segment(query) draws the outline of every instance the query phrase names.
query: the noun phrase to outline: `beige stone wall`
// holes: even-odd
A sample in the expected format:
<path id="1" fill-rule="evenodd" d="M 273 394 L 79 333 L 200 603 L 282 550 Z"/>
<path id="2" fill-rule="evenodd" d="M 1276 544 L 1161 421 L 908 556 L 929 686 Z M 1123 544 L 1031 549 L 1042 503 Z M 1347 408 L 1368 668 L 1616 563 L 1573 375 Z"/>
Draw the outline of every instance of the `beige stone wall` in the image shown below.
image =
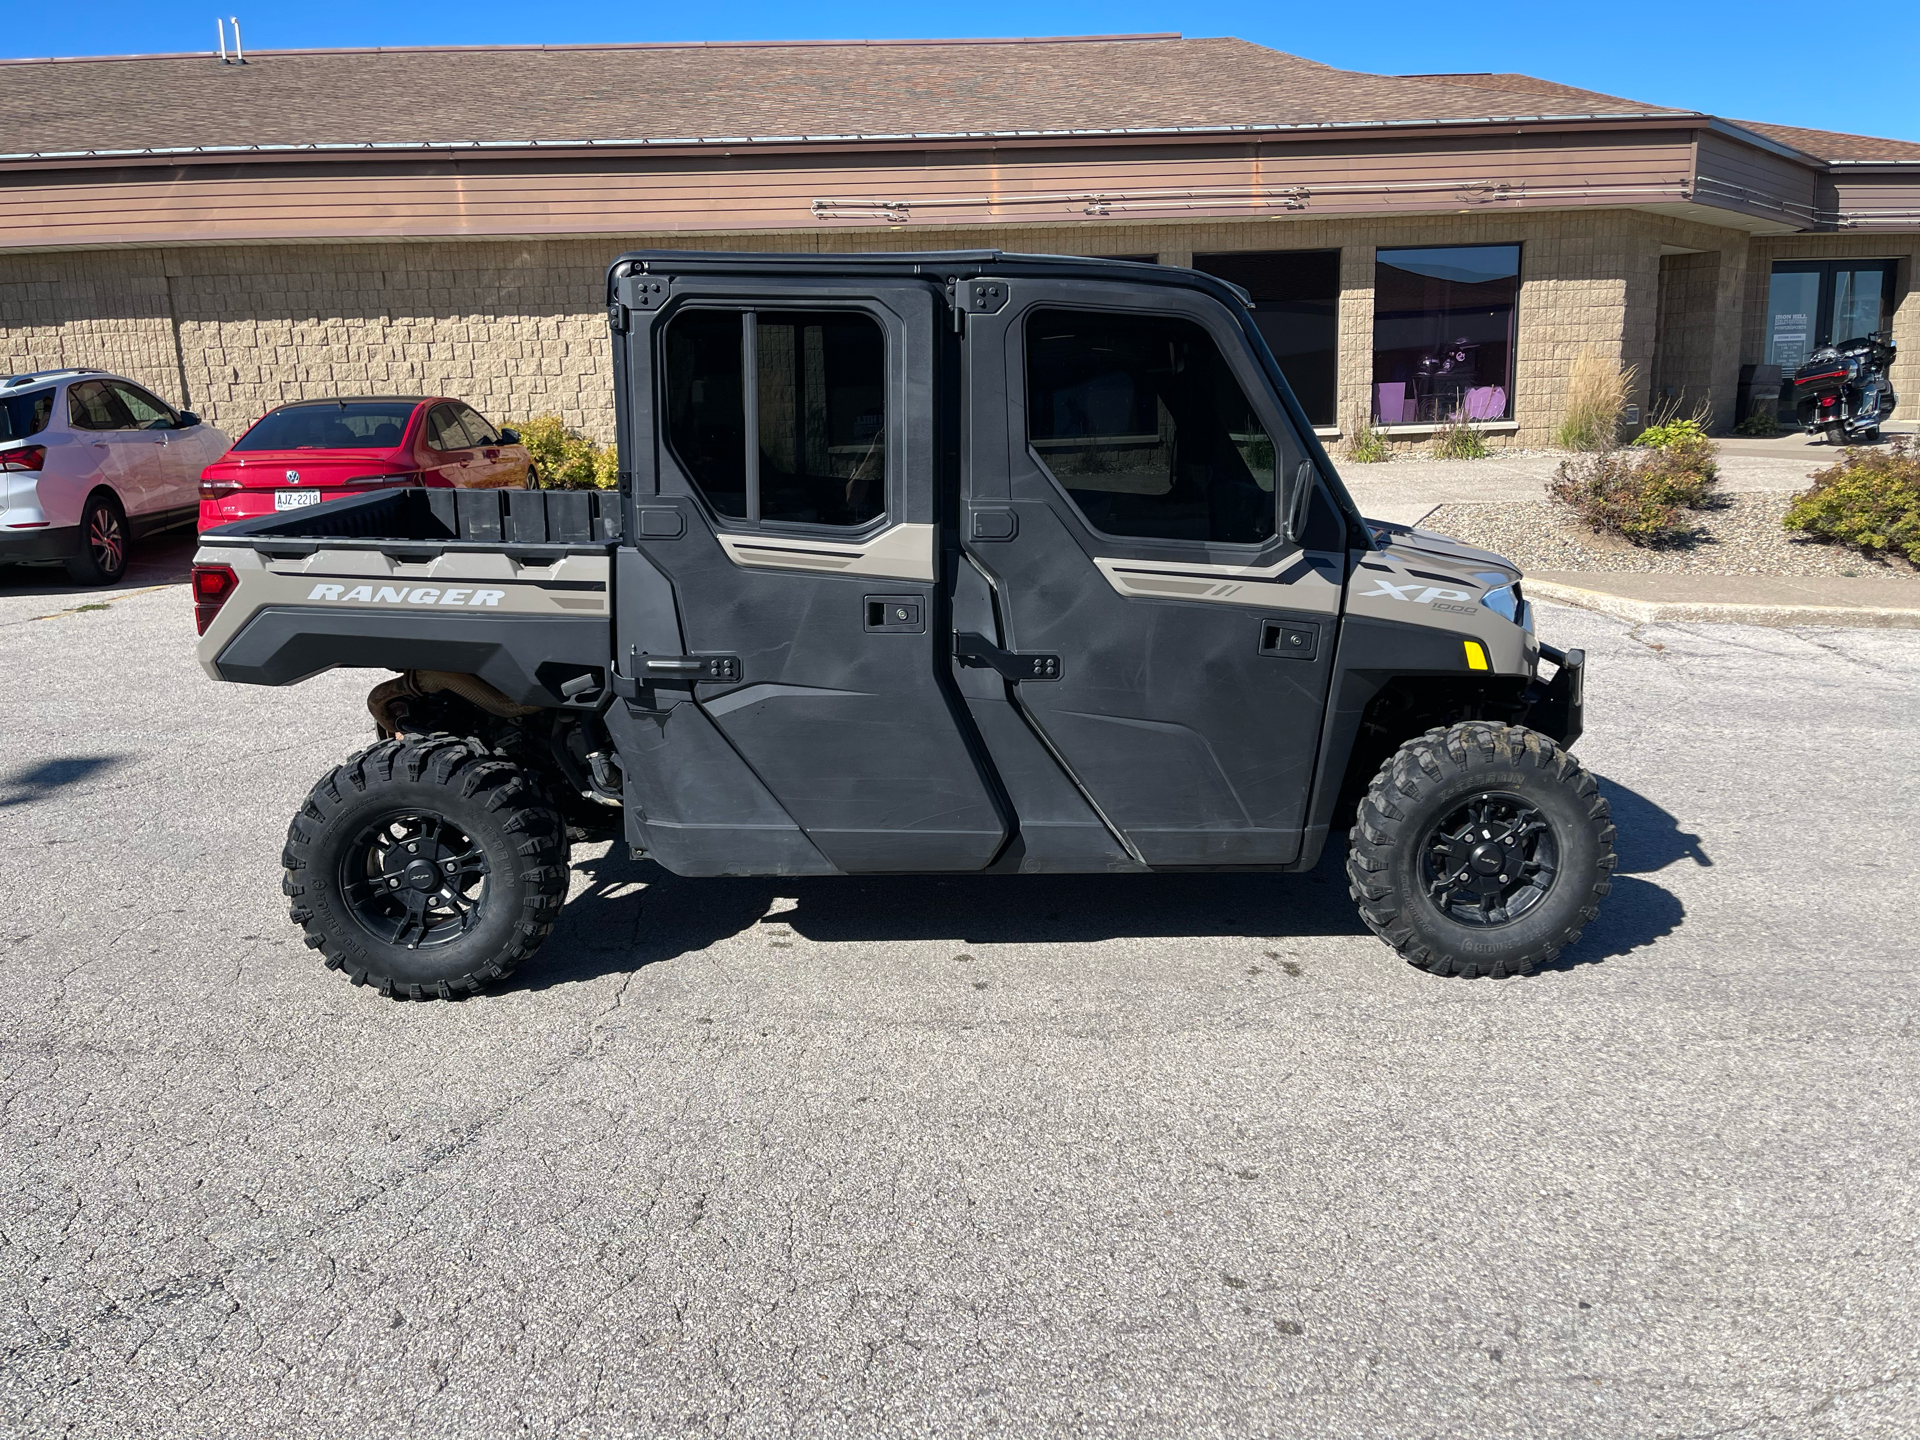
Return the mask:
<path id="1" fill-rule="evenodd" d="M 1714 313 L 1719 294 L 1720 255 L 1714 251 L 1691 251 L 1660 256 L 1656 344 L 1649 389 L 1654 411 L 1690 415 L 1703 408 L 1711 412 L 1715 391 L 1713 369 Z"/>
<path id="2" fill-rule="evenodd" d="M 1686 305 L 1686 324 L 1708 327 L 1704 382 L 1717 415 L 1731 418 L 1743 311 L 1757 340 L 1767 257 L 1830 244 L 1849 254 L 1914 253 L 1916 237 L 1792 237 L 1754 242 L 1743 232 L 1662 215 L 1589 209 L 1580 212 L 1428 215 L 1366 221 L 1298 218 L 948 229 L 908 226 L 866 230 L 514 242 L 372 243 L 348 246 L 248 246 L 26 254 L 0 257 L 0 363 L 15 370 L 84 363 L 124 371 L 235 433 L 277 403 L 345 392 L 443 392 L 463 396 L 500 423 L 550 412 L 601 440 L 612 434 L 610 365 L 601 297 L 605 266 L 620 250 L 656 246 L 816 251 L 999 247 L 1052 253 L 1157 254 L 1165 263 L 1188 263 L 1196 251 L 1339 248 L 1341 255 L 1339 414 L 1343 422 L 1369 408 L 1374 252 L 1380 246 L 1519 242 L 1523 247 L 1515 405 L 1519 434 L 1495 443 L 1545 445 L 1558 422 L 1573 361 L 1586 347 L 1638 370 L 1638 402 L 1646 407 L 1656 365 L 1661 247 L 1707 253 L 1689 266 L 1712 273 L 1712 309 L 1703 317 L 1698 293 Z M 1902 280 L 1903 415 L 1912 415 L 1920 387 L 1920 307 Z"/>

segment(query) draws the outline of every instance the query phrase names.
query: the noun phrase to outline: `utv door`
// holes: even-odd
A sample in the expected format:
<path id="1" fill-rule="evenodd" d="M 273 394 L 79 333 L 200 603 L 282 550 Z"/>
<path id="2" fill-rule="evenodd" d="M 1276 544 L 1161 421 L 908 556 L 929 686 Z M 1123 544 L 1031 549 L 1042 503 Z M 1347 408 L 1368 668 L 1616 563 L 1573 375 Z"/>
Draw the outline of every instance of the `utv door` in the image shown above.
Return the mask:
<path id="1" fill-rule="evenodd" d="M 1238 316 L 1202 292 L 1157 285 L 1017 278 L 969 286 L 976 313 L 968 315 L 964 551 L 991 583 L 996 665 L 1012 702 L 1137 861 L 1154 867 L 1282 865 L 1297 857 L 1327 689 L 1344 578 L 1343 530 L 1306 462 L 1298 410 L 1277 395 Z M 1295 522 L 1306 544 L 1286 538 L 1296 483 L 1315 487 Z"/>
<path id="2" fill-rule="evenodd" d="M 649 683 L 661 750 L 644 768 L 664 788 L 642 804 L 656 844 L 681 846 L 681 873 L 964 871 L 988 866 L 1009 830 L 959 718 L 939 574 L 935 489 L 938 460 L 934 384 L 945 305 L 932 285 L 915 281 L 862 286 L 722 274 L 627 281 L 634 305 L 626 356 L 629 435 L 639 439 L 629 543 L 620 568 L 620 667 L 630 676 L 671 675 L 675 649 L 689 666 L 717 665 L 720 678 L 684 688 Z M 789 832 L 794 824 L 828 864 L 819 863 Z M 678 633 L 661 618 L 677 608 Z M 655 744 L 646 734 L 621 746 Z"/>

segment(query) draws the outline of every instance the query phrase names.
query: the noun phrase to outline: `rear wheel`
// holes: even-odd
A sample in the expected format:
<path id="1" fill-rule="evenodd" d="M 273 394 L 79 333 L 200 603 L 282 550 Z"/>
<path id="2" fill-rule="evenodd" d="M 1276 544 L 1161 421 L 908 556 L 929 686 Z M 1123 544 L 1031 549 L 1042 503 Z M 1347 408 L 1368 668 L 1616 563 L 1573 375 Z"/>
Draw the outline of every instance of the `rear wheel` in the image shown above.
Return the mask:
<path id="1" fill-rule="evenodd" d="M 109 494 L 100 491 L 89 498 L 80 517 L 80 551 L 67 562 L 68 574 L 77 583 L 87 585 L 115 584 L 123 577 L 127 563 L 127 523 L 119 503 Z"/>
<path id="2" fill-rule="evenodd" d="M 1402 746 L 1373 779 L 1350 834 L 1349 886 L 1364 922 L 1414 966 L 1445 975 L 1498 977 L 1525 973 L 1577 940 L 1609 890 L 1615 860 L 1608 806 L 1591 774 L 1551 739 L 1521 727 L 1472 722 L 1430 732 Z"/>
<path id="3" fill-rule="evenodd" d="M 386 994 L 416 999 L 460 997 L 499 983 L 535 952 L 550 932 L 566 895 L 568 872 L 564 825 L 541 789 L 520 769 L 470 740 L 433 734 L 382 741 L 322 778 L 290 826 L 283 859 L 292 919 L 305 931 L 306 943 L 357 984 L 373 984 Z"/>
<path id="4" fill-rule="evenodd" d="M 524 488 L 530 490 L 537 490 L 542 488 L 542 481 L 536 468 L 530 464 L 525 475 Z"/>

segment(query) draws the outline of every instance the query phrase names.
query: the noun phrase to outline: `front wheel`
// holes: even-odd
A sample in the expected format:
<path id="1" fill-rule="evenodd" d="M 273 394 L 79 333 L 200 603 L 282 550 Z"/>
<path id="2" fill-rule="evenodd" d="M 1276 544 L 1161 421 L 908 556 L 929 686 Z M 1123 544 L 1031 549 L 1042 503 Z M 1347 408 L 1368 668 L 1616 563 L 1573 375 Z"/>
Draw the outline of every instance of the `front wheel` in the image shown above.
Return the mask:
<path id="1" fill-rule="evenodd" d="M 1500 977 L 1525 973 L 1577 941 L 1610 888 L 1615 862 L 1609 807 L 1591 774 L 1551 739 L 1522 727 L 1472 721 L 1429 732 L 1403 745 L 1376 775 L 1355 817 L 1347 866 L 1351 892 L 1364 922 L 1411 964 L 1440 975 Z"/>
<path id="2" fill-rule="evenodd" d="M 292 918 L 331 968 L 343 970 L 355 984 L 373 984 L 386 994 L 415 999 L 463 997 L 500 982 L 535 952 L 551 931 L 567 892 L 568 871 L 564 825 L 541 789 L 518 768 L 471 740 L 430 733 L 379 742 L 323 777 L 291 824 L 282 858 Z"/>

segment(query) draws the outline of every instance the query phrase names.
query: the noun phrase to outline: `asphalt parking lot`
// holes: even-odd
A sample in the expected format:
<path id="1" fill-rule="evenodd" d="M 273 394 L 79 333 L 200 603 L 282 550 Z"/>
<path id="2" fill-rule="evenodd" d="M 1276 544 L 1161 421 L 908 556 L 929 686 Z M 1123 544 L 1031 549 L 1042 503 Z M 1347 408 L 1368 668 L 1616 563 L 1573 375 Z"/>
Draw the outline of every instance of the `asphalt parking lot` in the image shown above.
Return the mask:
<path id="1" fill-rule="evenodd" d="M 1548 608 L 1542 630 L 1591 654 L 1588 762 L 1614 802 L 1623 866 L 1610 906 L 1555 969 L 1513 982 L 1441 981 L 1407 969 L 1357 925 L 1333 857 L 1312 877 L 685 882 L 601 848 L 576 848 L 573 898 L 548 948 L 509 992 L 465 1004 L 405 1005 L 347 985 L 300 946 L 277 888 L 280 837 L 310 782 L 368 735 L 362 673 L 275 691 L 210 684 L 192 663 L 190 604 L 181 586 L 78 596 L 11 575 L 0 589 L 0 1429 L 13 1434 L 119 1437 L 828 1435 L 1910 1437 L 1920 1430 L 1914 1375 L 1915 986 L 1920 634 L 1640 626 Z"/>

